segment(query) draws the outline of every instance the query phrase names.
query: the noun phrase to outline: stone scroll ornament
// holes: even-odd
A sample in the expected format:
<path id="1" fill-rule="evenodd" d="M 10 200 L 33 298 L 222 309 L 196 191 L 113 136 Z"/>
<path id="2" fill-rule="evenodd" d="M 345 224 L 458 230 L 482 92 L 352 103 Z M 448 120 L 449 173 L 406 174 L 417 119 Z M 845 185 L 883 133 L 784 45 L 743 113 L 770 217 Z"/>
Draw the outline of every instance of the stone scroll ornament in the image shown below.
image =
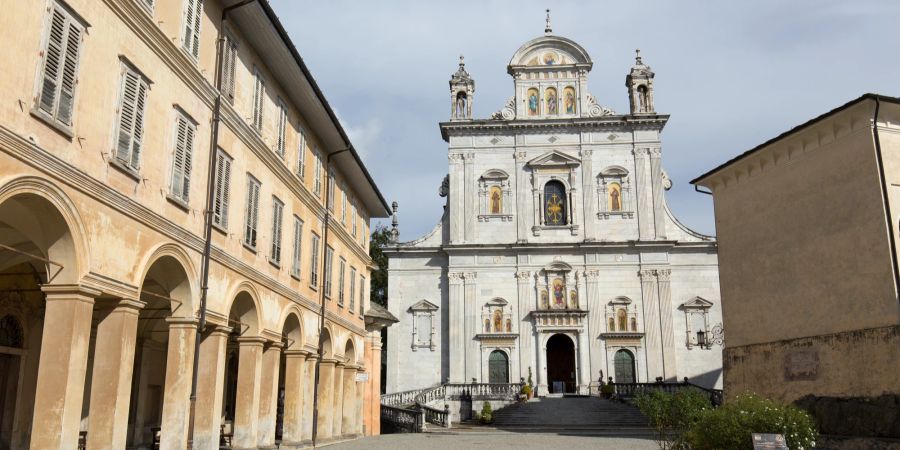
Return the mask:
<path id="1" fill-rule="evenodd" d="M 511 120 L 515 118 L 515 97 L 511 96 L 507 101 L 503 108 L 499 111 L 493 113 L 490 117 L 493 120 Z"/>
<path id="2" fill-rule="evenodd" d="M 720 323 L 712 327 L 711 333 L 710 342 L 714 345 L 724 346 L 724 330 L 723 325 Z"/>
<path id="3" fill-rule="evenodd" d="M 613 115 L 617 115 L 614 111 L 608 108 L 602 106 L 597 103 L 595 97 L 589 94 L 587 96 L 587 115 L 590 117 L 595 117 Z"/>

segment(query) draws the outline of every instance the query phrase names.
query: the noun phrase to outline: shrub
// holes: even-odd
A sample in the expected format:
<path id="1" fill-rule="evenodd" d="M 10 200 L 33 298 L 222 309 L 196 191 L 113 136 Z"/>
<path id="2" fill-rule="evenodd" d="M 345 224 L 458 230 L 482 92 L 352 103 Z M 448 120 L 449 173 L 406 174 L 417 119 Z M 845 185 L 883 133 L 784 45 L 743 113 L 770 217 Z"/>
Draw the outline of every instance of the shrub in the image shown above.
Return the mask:
<path id="1" fill-rule="evenodd" d="M 524 395 L 530 396 L 532 392 L 532 388 L 530 384 L 525 384 L 521 389 L 521 394 L 526 394 Z"/>
<path id="2" fill-rule="evenodd" d="M 492 412 L 492 408 L 489 402 L 485 402 L 482 408 L 480 415 L 480 422 L 484 424 L 488 424 L 493 422 Z"/>
<path id="3" fill-rule="evenodd" d="M 603 384 L 600 389 L 601 394 L 603 394 L 607 396 L 610 396 L 615 393 L 615 386 L 611 384 L 607 383 L 608 384 Z"/>
<path id="4" fill-rule="evenodd" d="M 711 406 L 707 397 L 698 391 L 692 390 L 680 390 L 674 394 L 670 394 L 656 390 L 639 394 L 634 401 L 636 405 L 649 420 L 656 433 L 656 440 L 659 447 L 663 450 L 687 448 L 684 438 L 684 433 L 697 423 L 704 412 L 710 410 Z"/>
<path id="5" fill-rule="evenodd" d="M 753 449 L 751 433 L 766 433 L 783 434 L 790 450 L 798 450 L 810 448 L 815 445 L 817 433 L 814 421 L 806 412 L 794 406 L 784 404 L 752 394 L 741 394 L 718 409 L 705 411 L 699 421 L 685 435 L 685 440 L 693 450 L 732 449 Z"/>

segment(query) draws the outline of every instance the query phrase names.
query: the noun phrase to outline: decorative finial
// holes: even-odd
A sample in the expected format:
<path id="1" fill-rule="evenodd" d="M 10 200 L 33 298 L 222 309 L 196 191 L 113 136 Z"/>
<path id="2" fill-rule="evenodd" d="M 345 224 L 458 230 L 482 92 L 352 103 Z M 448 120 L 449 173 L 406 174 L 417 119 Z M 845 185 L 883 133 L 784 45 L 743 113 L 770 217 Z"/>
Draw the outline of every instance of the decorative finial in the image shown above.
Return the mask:
<path id="1" fill-rule="evenodd" d="M 392 203 L 392 219 L 391 240 L 392 242 L 397 243 L 399 240 L 398 217 L 397 210 L 398 212 L 398 202 L 394 201 Z"/>
<path id="2" fill-rule="evenodd" d="M 459 65 L 460 67 L 464 67 L 465 63 L 464 62 L 464 55 L 460 54 L 459 59 Z"/>
<path id="3" fill-rule="evenodd" d="M 552 32 L 551 22 L 550 17 L 550 9 L 546 9 L 546 19 L 545 34 L 551 34 Z"/>
<path id="4" fill-rule="evenodd" d="M 642 59 L 640 55 L 640 49 L 637 49 L 635 50 L 636 54 L 636 58 L 635 56 L 636 62 L 636 64 L 640 65 L 641 63 L 642 65 Z"/>

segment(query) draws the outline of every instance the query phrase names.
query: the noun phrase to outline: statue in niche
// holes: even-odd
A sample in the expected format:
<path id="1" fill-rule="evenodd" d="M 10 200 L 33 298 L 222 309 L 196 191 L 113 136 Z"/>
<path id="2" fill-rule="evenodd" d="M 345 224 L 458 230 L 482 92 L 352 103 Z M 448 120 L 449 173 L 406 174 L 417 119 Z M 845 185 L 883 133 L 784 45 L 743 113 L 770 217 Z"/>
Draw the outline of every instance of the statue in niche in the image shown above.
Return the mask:
<path id="1" fill-rule="evenodd" d="M 542 290 L 541 293 L 541 309 L 549 309 L 549 296 L 547 290 Z"/>
<path id="2" fill-rule="evenodd" d="M 528 115 L 536 115 L 538 112 L 538 104 L 539 100 L 537 90 L 531 89 L 528 96 Z"/>
<path id="3" fill-rule="evenodd" d="M 459 92 L 456 97 L 456 118 L 468 118 L 467 111 L 467 98 L 465 92 Z"/>
<path id="4" fill-rule="evenodd" d="M 578 303 L 577 294 L 575 290 L 571 290 L 570 293 L 570 299 L 569 308 L 572 309 L 578 309 Z"/>
<path id="5" fill-rule="evenodd" d="M 611 332 L 615 331 L 615 322 L 613 318 L 611 316 L 608 320 L 608 331 Z"/>
<path id="6" fill-rule="evenodd" d="M 564 308 L 566 303 L 566 297 L 565 286 L 564 281 L 560 278 L 558 278 L 553 281 L 554 308 Z"/>
<path id="7" fill-rule="evenodd" d="M 630 321 L 630 331 L 635 332 L 637 331 L 636 320 L 635 318 L 631 318 Z"/>
<path id="8" fill-rule="evenodd" d="M 649 100 L 647 87 L 641 84 L 638 88 L 639 112 L 650 112 L 651 108 L 649 104 Z"/>
<path id="9" fill-rule="evenodd" d="M 512 332 L 511 319 L 507 319 L 506 322 L 506 331 L 507 333 L 511 333 Z"/>
<path id="10" fill-rule="evenodd" d="M 485 333 L 490 332 L 490 321 L 489 319 L 485 319 L 484 322 L 484 331 L 487 332 Z"/>
<path id="11" fill-rule="evenodd" d="M 547 114 L 557 114 L 558 110 L 557 97 L 556 90 L 551 88 L 547 90 L 546 98 L 547 106 Z"/>
<path id="12" fill-rule="evenodd" d="M 575 96 L 574 91 L 570 88 L 565 89 L 565 97 L 564 101 L 565 109 L 566 114 L 575 114 Z"/>

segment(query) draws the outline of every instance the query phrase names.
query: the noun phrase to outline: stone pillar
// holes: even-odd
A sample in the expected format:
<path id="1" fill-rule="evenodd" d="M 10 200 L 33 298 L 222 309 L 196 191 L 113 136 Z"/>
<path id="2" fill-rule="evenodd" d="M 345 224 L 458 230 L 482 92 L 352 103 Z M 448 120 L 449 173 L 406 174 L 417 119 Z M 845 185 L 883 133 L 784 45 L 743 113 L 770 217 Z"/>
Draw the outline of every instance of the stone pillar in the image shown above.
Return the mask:
<path id="1" fill-rule="evenodd" d="M 306 377 L 303 381 L 303 405 L 301 421 L 302 427 L 302 441 L 308 441 L 312 439 L 313 419 L 314 417 L 313 404 L 316 387 L 314 381 L 315 368 L 318 358 L 316 355 L 312 354 L 307 357 L 306 364 Z"/>
<path id="2" fill-rule="evenodd" d="M 675 349 L 675 341 L 673 325 L 670 280 L 671 269 L 661 269 L 656 271 L 659 293 L 659 306 L 661 329 L 662 352 L 663 370 L 661 375 L 668 381 L 673 381 L 677 380 L 677 373 Z"/>
<path id="3" fill-rule="evenodd" d="M 465 224 L 463 232 L 464 236 L 464 242 L 474 242 L 476 235 L 476 217 L 475 206 L 477 199 L 477 186 L 475 182 L 474 168 L 475 152 L 469 152 L 464 155 L 464 171 L 465 213 L 464 222 Z"/>
<path id="4" fill-rule="evenodd" d="M 604 328 L 605 313 L 605 307 L 601 304 L 599 296 L 599 271 L 590 269 L 585 271 L 585 297 L 582 309 L 588 310 L 588 327 L 587 344 L 591 350 L 591 365 L 593 370 L 590 374 L 591 380 L 591 386 L 599 390 L 599 370 L 606 367 L 606 363 L 605 352 L 600 344 L 599 335 Z"/>
<path id="5" fill-rule="evenodd" d="M 582 175 L 581 176 L 583 196 L 583 221 L 584 235 L 586 240 L 592 241 L 597 239 L 597 227 L 590 225 L 596 220 L 596 207 L 597 203 L 596 194 L 596 190 L 593 184 L 594 182 L 592 164 L 593 149 L 582 149 L 581 152 L 582 161 L 581 166 Z"/>
<path id="6" fill-rule="evenodd" d="M 189 423 L 190 395 L 192 380 L 193 358 L 198 320 L 192 317 L 182 318 L 170 318 L 165 319 L 169 326 L 165 384 L 161 426 L 160 450 L 181 450 L 187 447 L 187 434 Z"/>
<path id="7" fill-rule="evenodd" d="M 449 325 L 448 329 L 449 335 L 448 355 L 449 357 L 449 382 L 454 383 L 462 383 L 467 381 L 465 377 L 465 308 L 463 294 L 463 278 L 462 273 L 454 272 L 448 272 L 449 295 L 448 304 Z"/>
<path id="8" fill-rule="evenodd" d="M 353 409 L 355 416 L 353 423 L 352 434 L 359 436 L 364 436 L 364 403 L 365 391 L 368 386 L 366 382 L 357 382 L 355 378 L 353 382 L 355 395 Z M 366 374 L 365 367 L 358 367 L 356 374 Z"/>
<path id="9" fill-rule="evenodd" d="M 259 448 L 275 448 L 275 436 L 281 353 L 283 346 L 282 342 L 267 342 L 262 357 L 261 373 L 257 439 Z"/>
<path id="10" fill-rule="evenodd" d="M 536 379 L 538 393 L 542 396 L 548 395 L 548 387 L 546 383 L 546 373 L 543 367 L 546 353 L 546 349 L 541 340 L 541 333 L 535 333 L 534 339 L 536 343 L 536 350 L 535 354 L 536 366 L 535 370 L 537 381 Z"/>
<path id="11" fill-rule="evenodd" d="M 534 373 L 533 360 L 533 347 L 532 343 L 533 325 L 529 316 L 530 311 L 535 308 L 535 303 L 531 294 L 534 290 L 531 284 L 532 279 L 530 271 L 520 271 L 516 273 L 517 283 L 518 319 L 519 344 L 520 377 L 525 378 L 528 382 L 528 369 L 531 368 Z"/>
<path id="12" fill-rule="evenodd" d="M 577 392 L 581 394 L 589 394 L 589 391 L 591 379 L 590 373 L 589 342 L 588 336 L 583 333 L 577 333 L 578 359 L 578 383 Z"/>
<path id="13" fill-rule="evenodd" d="M 260 337 L 237 337 L 239 348 L 239 356 L 235 406 L 234 431 L 232 447 L 237 449 L 256 448 L 258 441 L 258 418 L 260 401 L 262 356 L 265 339 Z"/>
<path id="14" fill-rule="evenodd" d="M 658 295 L 658 289 L 656 285 L 656 271 L 643 269 L 639 273 L 641 280 L 642 300 L 644 320 L 645 344 L 647 376 L 648 381 L 654 380 L 658 376 L 663 376 L 663 364 L 661 342 L 661 336 Z"/>
<path id="15" fill-rule="evenodd" d="M 344 369 L 343 378 L 343 402 L 341 410 L 341 416 L 342 424 L 341 426 L 342 434 L 346 436 L 351 436 L 356 434 L 355 426 L 354 422 L 358 414 L 356 407 L 356 398 L 355 379 L 358 368 L 353 365 L 349 365 Z"/>
<path id="16" fill-rule="evenodd" d="M 476 307 L 476 272 L 466 272 L 464 278 L 464 290 L 465 326 L 463 338 L 466 350 L 465 361 L 466 380 L 470 380 L 473 378 L 481 379 L 480 360 L 480 352 L 479 343 L 474 338 L 481 326 L 480 313 Z"/>
<path id="17" fill-rule="evenodd" d="M 231 327 L 216 325 L 208 325 L 201 342 L 198 369 L 199 380 L 196 395 L 193 441 L 193 448 L 200 450 L 218 450 L 220 441 L 221 424 L 224 390 L 226 353 L 228 338 L 231 331 Z"/>
<path id="18" fill-rule="evenodd" d="M 464 188 L 463 155 L 459 153 L 451 153 L 449 155 L 449 179 L 450 189 L 448 203 L 450 210 L 450 239 L 451 243 L 456 243 L 461 242 L 464 238 L 462 230 L 464 226 Z"/>
<path id="19" fill-rule="evenodd" d="M 31 438 L 31 449 L 53 449 L 74 448 L 78 440 L 81 418 L 94 298 L 101 292 L 76 285 L 48 285 L 42 287 L 46 300 L 46 306 L 37 380 Z"/>
<path id="20" fill-rule="evenodd" d="M 664 191 L 662 183 L 661 151 L 658 147 L 650 150 L 650 170 L 653 207 L 655 237 L 658 239 L 665 239 L 666 235 L 665 224 Z"/>
<path id="21" fill-rule="evenodd" d="M 367 435 L 380 435 L 380 387 L 382 374 L 380 369 L 380 365 L 382 350 L 382 343 L 379 331 L 372 331 L 367 334 L 366 341 L 366 352 L 368 363 L 371 368 L 369 380 L 366 385 L 365 393 L 363 401 L 365 411 L 364 432 Z"/>
<path id="22" fill-rule="evenodd" d="M 516 205 L 515 215 L 517 224 L 517 242 L 524 243 L 528 241 L 528 223 L 526 214 L 528 201 L 528 174 L 526 174 L 524 168 L 527 161 L 527 152 L 523 150 L 517 150 L 515 153 L 515 170 L 514 175 L 515 179 Z"/>
<path id="23" fill-rule="evenodd" d="M 653 214 L 653 206 L 649 154 L 649 149 L 645 148 L 637 148 L 633 150 L 635 165 L 634 194 L 636 199 L 638 226 L 640 240 L 650 240 L 655 238 L 655 220 Z"/>
<path id="24" fill-rule="evenodd" d="M 345 363 L 338 361 L 335 365 L 333 380 L 334 384 L 333 389 L 333 401 L 330 403 L 332 416 L 332 437 L 338 437 L 342 436 L 342 417 L 344 386 L 344 375 Z"/>
<path id="25" fill-rule="evenodd" d="M 127 438 L 129 407 L 131 392 L 138 316 L 145 303 L 137 300 L 123 299 L 118 301 L 108 310 L 101 312 L 102 316 L 97 326 L 91 383 L 98 388 L 91 389 L 90 395 L 87 446 L 92 449 L 120 449 L 125 447 Z"/>
<path id="26" fill-rule="evenodd" d="M 332 359 L 323 359 L 320 364 L 320 376 L 318 388 L 318 396 L 316 434 L 316 439 L 317 443 L 332 436 L 332 424 L 333 410 L 332 412 L 335 366 L 337 361 Z"/>
<path id="27" fill-rule="evenodd" d="M 286 446 L 299 445 L 304 439 L 303 433 L 304 429 L 303 422 L 304 416 L 308 415 L 304 407 L 306 402 L 305 385 L 310 384 L 306 378 L 306 361 L 308 353 L 304 351 L 290 350 L 284 352 L 285 357 L 284 410 L 282 445 Z"/>

